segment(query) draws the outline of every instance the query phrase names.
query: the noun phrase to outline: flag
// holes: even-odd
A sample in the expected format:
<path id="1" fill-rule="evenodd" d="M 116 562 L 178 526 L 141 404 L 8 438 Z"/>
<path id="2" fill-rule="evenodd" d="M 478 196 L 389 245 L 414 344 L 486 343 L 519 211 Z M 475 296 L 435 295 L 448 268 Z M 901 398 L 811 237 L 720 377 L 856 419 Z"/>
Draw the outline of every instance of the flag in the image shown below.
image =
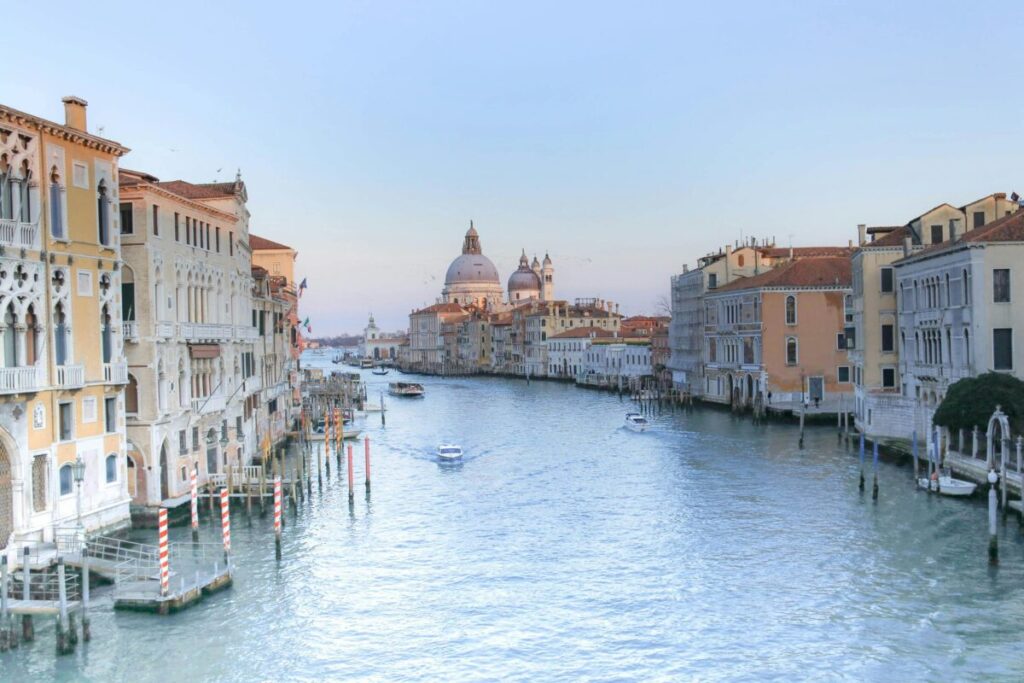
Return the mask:
<path id="1" fill-rule="evenodd" d="M 308 316 L 307 316 L 303 322 L 301 323 L 303 327 L 304 326 L 308 327 L 310 324 L 310 322 Z"/>
<path id="2" fill-rule="evenodd" d="M 304 277 L 299 286 L 299 297 L 301 298 L 303 290 L 307 287 L 307 279 Z"/>

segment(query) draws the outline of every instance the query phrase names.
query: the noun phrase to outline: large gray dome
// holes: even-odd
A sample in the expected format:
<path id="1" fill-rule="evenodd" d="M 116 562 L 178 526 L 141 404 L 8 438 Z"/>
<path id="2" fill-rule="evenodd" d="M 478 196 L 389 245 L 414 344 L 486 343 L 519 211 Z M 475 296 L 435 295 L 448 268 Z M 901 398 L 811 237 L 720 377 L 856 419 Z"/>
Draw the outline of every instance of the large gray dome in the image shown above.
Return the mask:
<path id="1" fill-rule="evenodd" d="M 449 286 L 462 283 L 491 283 L 500 285 L 500 280 L 498 272 L 494 264 L 483 254 L 464 253 L 457 257 L 448 268 L 445 279 L 445 285 Z"/>
<path id="2" fill-rule="evenodd" d="M 539 292 L 541 288 L 541 282 L 539 277 L 532 270 L 519 268 L 520 269 L 512 273 L 508 281 L 508 289 L 510 292 L 528 290 Z"/>

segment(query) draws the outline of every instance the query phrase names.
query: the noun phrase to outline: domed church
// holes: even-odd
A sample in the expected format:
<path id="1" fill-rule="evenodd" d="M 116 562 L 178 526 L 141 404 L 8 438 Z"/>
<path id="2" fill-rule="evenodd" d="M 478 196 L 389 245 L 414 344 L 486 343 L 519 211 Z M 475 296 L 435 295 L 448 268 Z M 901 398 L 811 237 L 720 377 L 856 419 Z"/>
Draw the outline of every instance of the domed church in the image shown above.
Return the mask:
<path id="1" fill-rule="evenodd" d="M 473 306 L 494 311 L 506 308 L 503 300 L 504 294 L 497 269 L 491 261 L 482 254 L 479 236 L 472 222 L 465 236 L 461 254 L 452 262 L 447 271 L 442 296 L 443 303 L 454 303 L 464 306 Z M 523 249 L 518 268 L 508 279 L 508 304 L 513 305 L 532 300 L 554 300 L 553 280 L 554 269 L 550 256 L 546 254 L 542 265 L 535 256 L 531 265 Z"/>

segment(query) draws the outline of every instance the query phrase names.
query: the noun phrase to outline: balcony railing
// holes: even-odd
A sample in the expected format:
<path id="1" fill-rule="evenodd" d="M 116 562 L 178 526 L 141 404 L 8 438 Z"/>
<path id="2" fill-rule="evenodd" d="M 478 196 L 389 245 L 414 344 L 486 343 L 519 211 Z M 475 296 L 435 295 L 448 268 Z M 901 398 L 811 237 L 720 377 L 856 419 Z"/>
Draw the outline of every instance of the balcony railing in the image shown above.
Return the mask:
<path id="1" fill-rule="evenodd" d="M 128 369 L 126 361 L 117 361 L 119 362 L 103 363 L 104 383 L 109 384 L 128 384 Z"/>
<path id="2" fill-rule="evenodd" d="M 20 366 L 18 367 L 8 367 L 0 368 L 0 394 L 8 394 L 25 393 L 37 391 L 45 385 L 45 374 L 42 369 L 31 366 Z"/>
<path id="3" fill-rule="evenodd" d="M 139 337 L 138 330 L 138 323 L 135 321 L 122 321 L 122 334 L 124 339 L 128 341 L 137 342 Z"/>
<path id="4" fill-rule="evenodd" d="M 156 322 L 156 334 L 158 337 L 169 338 L 174 337 L 175 333 L 175 325 L 171 322 Z"/>
<path id="5" fill-rule="evenodd" d="M 217 341 L 230 340 L 232 333 L 232 326 L 223 324 L 203 323 L 179 323 L 179 336 L 188 341 Z"/>
<path id="6" fill-rule="evenodd" d="M 192 409 L 194 413 L 202 415 L 224 410 L 226 403 L 224 395 L 215 394 L 207 397 L 192 398 Z"/>
<path id="7" fill-rule="evenodd" d="M 249 326 L 235 326 L 234 331 L 235 338 L 241 340 L 253 340 L 257 339 L 259 335 L 258 328 Z"/>
<path id="8" fill-rule="evenodd" d="M 58 365 L 57 368 L 56 386 L 64 388 L 79 388 L 84 386 L 85 382 L 85 374 L 84 365 Z"/>
<path id="9" fill-rule="evenodd" d="M 38 223 L 25 223 L 17 220 L 7 219 L 0 219 L 0 245 L 7 247 L 33 249 L 39 249 L 38 241 L 39 233 Z"/>

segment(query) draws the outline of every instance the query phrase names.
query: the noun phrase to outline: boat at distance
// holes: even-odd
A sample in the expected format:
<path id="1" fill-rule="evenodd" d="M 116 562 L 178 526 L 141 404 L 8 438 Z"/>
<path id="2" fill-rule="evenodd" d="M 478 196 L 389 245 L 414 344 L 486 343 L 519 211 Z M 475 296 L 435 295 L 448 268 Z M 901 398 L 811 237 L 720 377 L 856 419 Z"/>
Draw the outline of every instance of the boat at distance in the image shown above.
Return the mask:
<path id="1" fill-rule="evenodd" d="M 373 360 L 370 358 L 362 358 L 359 364 L 360 368 L 367 369 L 373 367 Z"/>
<path id="2" fill-rule="evenodd" d="M 462 458 L 463 452 L 460 446 L 452 444 L 443 444 L 438 446 L 437 453 L 438 458 L 443 461 L 448 461 L 457 460 Z"/>
<path id="3" fill-rule="evenodd" d="M 958 497 L 964 497 L 972 495 L 978 486 L 975 483 L 953 477 L 949 469 L 945 469 L 940 476 L 931 478 L 921 477 L 918 480 L 918 486 L 923 489 L 939 493 L 943 495 Z"/>
<path id="4" fill-rule="evenodd" d="M 383 376 L 388 374 L 389 370 L 383 367 L 373 368 L 372 373 L 374 375 Z"/>
<path id="5" fill-rule="evenodd" d="M 425 394 L 423 386 L 417 383 L 403 382 L 393 382 L 389 384 L 389 393 L 394 396 L 413 397 L 421 397 Z"/>
<path id="6" fill-rule="evenodd" d="M 641 414 L 632 412 L 625 415 L 625 427 L 634 431 L 644 431 L 649 427 L 650 423 Z"/>

